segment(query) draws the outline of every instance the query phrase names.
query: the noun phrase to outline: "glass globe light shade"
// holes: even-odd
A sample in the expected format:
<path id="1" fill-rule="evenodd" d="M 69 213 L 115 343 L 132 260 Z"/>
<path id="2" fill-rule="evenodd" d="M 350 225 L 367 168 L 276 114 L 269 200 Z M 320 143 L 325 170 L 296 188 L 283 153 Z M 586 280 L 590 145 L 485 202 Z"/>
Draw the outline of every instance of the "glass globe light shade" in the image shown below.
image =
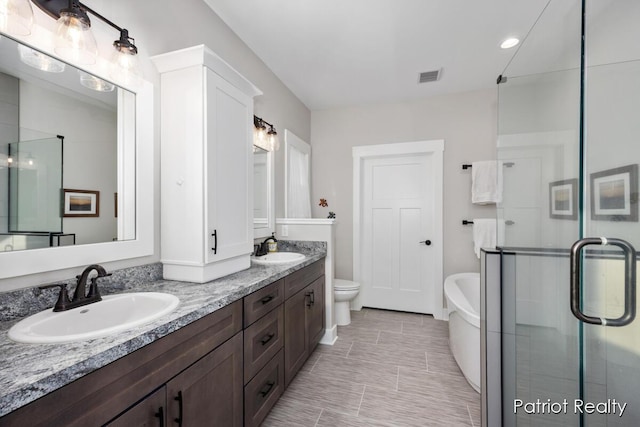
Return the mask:
<path id="1" fill-rule="evenodd" d="M 75 64 L 83 64 L 88 65 L 96 63 L 98 52 L 96 41 L 91 31 L 89 22 L 73 12 L 67 11 L 62 11 L 58 20 L 55 45 L 54 49 L 57 54 Z"/>
<path id="2" fill-rule="evenodd" d="M 30 0 L 0 0 L 0 31 L 8 34 L 25 36 L 30 35 L 33 24 L 33 12 Z"/>

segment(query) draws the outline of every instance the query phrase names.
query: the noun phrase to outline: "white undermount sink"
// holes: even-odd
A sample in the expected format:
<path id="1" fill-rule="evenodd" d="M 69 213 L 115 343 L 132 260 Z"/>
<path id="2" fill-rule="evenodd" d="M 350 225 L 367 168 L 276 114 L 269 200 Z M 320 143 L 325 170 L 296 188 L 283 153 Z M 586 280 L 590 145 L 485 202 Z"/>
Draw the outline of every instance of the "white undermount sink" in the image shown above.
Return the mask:
<path id="1" fill-rule="evenodd" d="M 10 329 L 8 333 L 9 338 L 15 341 L 25 343 L 60 343 L 90 339 L 104 336 L 135 327 L 152 321 L 173 311 L 179 305 L 179 299 L 175 296 L 167 293 L 147 292 L 139 292 L 104 296 L 101 301 L 61 312 L 54 312 L 50 309 L 35 314 L 19 322 Z"/>
<path id="2" fill-rule="evenodd" d="M 254 261 L 259 264 L 280 264 L 294 262 L 302 260 L 305 258 L 305 255 L 299 253 L 291 252 L 273 252 L 265 255 L 253 258 Z"/>

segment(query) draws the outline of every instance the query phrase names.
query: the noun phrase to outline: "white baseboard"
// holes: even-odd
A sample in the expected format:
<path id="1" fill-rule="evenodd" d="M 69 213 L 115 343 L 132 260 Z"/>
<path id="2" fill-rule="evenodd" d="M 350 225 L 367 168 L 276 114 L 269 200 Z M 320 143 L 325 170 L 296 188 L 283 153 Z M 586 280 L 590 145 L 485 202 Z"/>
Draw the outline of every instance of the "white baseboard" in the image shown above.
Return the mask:
<path id="1" fill-rule="evenodd" d="M 325 329 L 325 333 L 321 340 L 320 339 L 320 344 L 330 345 L 334 345 L 337 340 L 338 337 L 337 332 L 337 325 L 334 325 L 333 328 L 327 329 Z"/>
<path id="2" fill-rule="evenodd" d="M 439 316 L 437 312 L 433 314 L 435 319 L 440 320 L 448 321 L 449 319 L 448 311 L 446 307 L 443 307 Z"/>

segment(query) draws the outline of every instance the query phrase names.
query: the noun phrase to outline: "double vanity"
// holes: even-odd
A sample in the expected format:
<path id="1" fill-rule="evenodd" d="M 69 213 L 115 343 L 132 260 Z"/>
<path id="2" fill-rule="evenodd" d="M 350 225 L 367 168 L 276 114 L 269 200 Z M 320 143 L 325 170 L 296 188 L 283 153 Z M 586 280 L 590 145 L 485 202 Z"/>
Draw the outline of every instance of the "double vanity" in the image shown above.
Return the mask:
<path id="1" fill-rule="evenodd" d="M 0 426 L 73 425 L 108 425 L 119 426 L 142 425 L 206 425 L 213 419 L 222 425 L 247 426 L 259 425 L 324 335 L 324 261 L 326 247 L 323 242 L 310 249 L 308 243 L 298 250 L 305 257 L 297 261 L 253 262 L 251 268 L 204 284 L 161 280 L 160 266 L 143 271 L 134 281 L 115 272 L 101 288 L 102 293 L 157 292 L 171 294 L 179 299 L 179 305 L 171 312 L 149 323 L 99 338 L 58 344 L 25 344 L 10 341 L 6 332 L 21 319 L 2 322 L 0 345 L 3 356 L 0 365 Z M 51 297 L 58 291 L 46 289 L 42 294 Z M 81 311 L 91 305 L 72 309 Z"/>

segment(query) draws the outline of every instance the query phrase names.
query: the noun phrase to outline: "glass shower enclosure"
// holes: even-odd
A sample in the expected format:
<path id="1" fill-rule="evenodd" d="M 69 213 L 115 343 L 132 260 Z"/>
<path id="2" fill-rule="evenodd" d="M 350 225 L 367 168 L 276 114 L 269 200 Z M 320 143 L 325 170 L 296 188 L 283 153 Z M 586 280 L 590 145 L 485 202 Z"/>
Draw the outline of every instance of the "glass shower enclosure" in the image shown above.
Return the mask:
<path id="1" fill-rule="evenodd" d="M 636 320 L 636 248 L 640 248 L 640 225 L 638 211 L 638 168 L 640 158 L 640 0 L 551 0 L 499 78 L 498 161 L 512 166 L 504 169 L 504 202 L 498 206 L 498 220 L 513 221 L 505 232 L 501 253 L 502 299 L 502 425 L 510 426 L 640 426 L 640 320 Z"/>

